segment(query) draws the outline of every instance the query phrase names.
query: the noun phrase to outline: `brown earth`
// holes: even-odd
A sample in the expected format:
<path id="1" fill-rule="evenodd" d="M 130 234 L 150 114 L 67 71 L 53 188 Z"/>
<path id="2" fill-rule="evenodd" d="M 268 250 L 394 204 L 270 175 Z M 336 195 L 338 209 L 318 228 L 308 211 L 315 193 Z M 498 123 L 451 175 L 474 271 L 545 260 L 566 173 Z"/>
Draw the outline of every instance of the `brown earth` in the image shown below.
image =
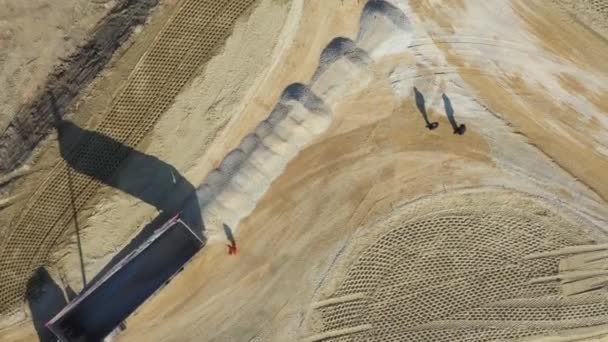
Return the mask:
<path id="1" fill-rule="evenodd" d="M 7 89 L 3 119 L 6 123 L 0 122 L 0 173 L 5 174 L 15 171 L 27 160 L 40 141 L 50 133 L 57 119 L 63 117 L 70 106 L 74 105 L 80 96 L 82 89 L 87 87 L 110 60 L 115 51 L 128 39 L 135 28 L 145 22 L 151 9 L 157 4 L 159 0 L 141 1 L 103 1 L 91 4 L 62 2 L 65 7 L 57 8 L 44 1 L 35 2 L 27 5 L 6 4 L 6 17 L 13 16 L 19 17 L 6 22 L 6 45 L 12 46 L 12 52 L 4 62 L 3 79 Z M 32 29 L 35 25 L 32 21 L 46 18 L 50 26 L 57 25 L 50 30 L 40 30 Z M 26 56 L 40 50 L 45 52 L 32 58 Z M 23 14 L 33 10 L 35 15 L 29 16 Z M 66 13 L 69 8 L 72 12 Z"/>
<path id="2" fill-rule="evenodd" d="M 129 318 L 118 340 L 207 341 L 375 340 L 432 339 L 439 341 L 472 341 L 488 338 L 541 341 L 606 340 L 608 317 L 605 259 L 608 219 L 606 166 L 608 162 L 608 66 L 604 62 L 608 43 L 579 12 L 544 1 L 344 1 L 260 0 L 237 21 L 223 48 L 197 70 L 143 139 L 129 144 L 175 168 L 193 185 L 212 184 L 207 174 L 222 171 L 227 153 L 243 146 L 243 138 L 254 131 L 260 141 L 235 170 L 231 168 L 226 186 L 200 209 L 209 243 L 180 274 Z M 103 185 L 83 201 L 76 216 L 81 236 L 67 233 L 54 242 L 47 265 L 62 287 L 82 288 L 82 273 L 90 280 L 159 210 L 151 204 Z M 86 128 L 104 127 L 106 116 L 88 117 L 85 109 L 110 107 L 110 94 L 135 64 L 167 18 L 160 16 L 145 27 L 132 47 L 123 52 L 74 114 L 74 122 Z M 1 222 L 9 222 L 30 202 L 31 191 L 51 174 L 43 166 L 56 164 L 58 149 L 53 139 L 34 167 L 42 170 L 14 182 L 13 201 L 0 214 Z M 26 314 L 7 317 L 0 339 L 31 341 L 37 336 Z M 119 168 L 118 183 L 149 189 L 148 174 L 139 181 L 128 173 L 142 164 L 133 155 Z M 286 101 L 282 95 L 294 82 L 317 96 L 325 111 L 314 111 L 305 96 Z M 240 249 L 236 257 L 227 256 L 223 232 L 214 225 L 230 221 Z M 267 136 L 260 135 L 260 122 L 268 122 L 282 103 L 292 106 Z M 410 298 L 433 302 L 435 288 L 450 294 L 430 308 Z M 387 273 L 376 275 L 373 260 L 390 260 Z M 425 110 L 438 129 L 428 130 L 420 112 Z M 56 231 L 74 231 L 72 215 Z M 478 268 L 485 261 L 493 263 L 492 273 Z M 467 124 L 463 135 L 455 134 L 457 124 Z M 460 295 L 480 291 L 465 302 Z M 316 131 L 303 141 L 298 133 Z M 424 245 L 421 254 L 405 253 Z M 365 286 L 378 286 L 379 292 L 367 291 Z"/>

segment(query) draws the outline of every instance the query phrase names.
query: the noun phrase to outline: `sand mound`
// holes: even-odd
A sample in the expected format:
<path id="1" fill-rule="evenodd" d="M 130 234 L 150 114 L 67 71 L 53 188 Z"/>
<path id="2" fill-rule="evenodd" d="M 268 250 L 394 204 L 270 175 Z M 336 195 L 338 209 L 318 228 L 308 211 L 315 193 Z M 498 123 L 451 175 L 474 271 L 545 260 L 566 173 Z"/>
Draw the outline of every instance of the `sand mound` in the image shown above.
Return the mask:
<path id="1" fill-rule="evenodd" d="M 237 149 L 229 152 L 218 168 L 210 173 L 206 181 L 197 192 L 207 235 L 211 240 L 224 237 L 224 225 L 228 225 L 231 229 L 236 229 L 241 220 L 251 213 L 262 196 L 268 189 L 273 181 L 283 173 L 287 165 L 301 150 L 312 142 L 313 138 L 323 133 L 330 127 L 332 120 L 332 108 L 348 95 L 359 92 L 370 84 L 374 76 L 370 67 L 373 62 L 367 52 L 359 47 L 353 40 L 341 36 L 332 40 L 321 53 L 318 66 L 308 86 L 297 82 L 286 87 L 270 115 L 257 126 L 254 131 L 244 138 Z M 384 43 L 384 38 L 366 42 L 369 49 L 373 49 Z M 364 15 L 362 22 L 367 21 Z"/>
<path id="2" fill-rule="evenodd" d="M 404 11 L 389 2 L 380 0 L 381 1 L 368 1 L 362 12 L 359 25 L 360 27 L 356 40 L 358 44 L 375 58 L 388 52 L 395 53 L 405 51 L 409 45 L 413 37 L 411 24 Z"/>
<path id="3" fill-rule="evenodd" d="M 386 46 L 400 45 L 403 49 L 409 42 L 409 23 L 404 13 L 386 1 L 372 1 L 367 3 L 360 18 L 357 41 L 343 37 L 334 38 L 321 53 L 318 65 L 308 85 L 297 83 L 287 86 L 270 115 L 256 127 L 255 131 L 244 138 L 238 148 L 230 152 L 217 169 L 211 172 L 197 193 L 207 236 L 213 240 L 224 236 L 224 224 L 235 230 L 241 220 L 249 215 L 273 181 L 283 173 L 286 166 L 302 149 L 312 142 L 314 137 L 324 133 L 330 126 L 332 121 L 331 108 L 339 104 L 343 99 L 364 89 L 374 80 L 373 66 L 373 55 L 377 58 L 400 51 L 394 48 L 387 51 Z"/>
<path id="4" fill-rule="evenodd" d="M 255 131 L 244 138 L 237 149 L 230 152 L 223 160 L 218 168 L 210 173 L 205 183 L 196 193 L 201 205 L 203 219 L 208 236 L 212 237 L 214 233 L 222 233 L 224 223 L 230 227 L 236 227 L 241 219 L 251 213 L 260 197 L 264 194 L 273 180 L 281 174 L 287 164 L 303 146 L 309 143 L 313 137 L 325 131 L 331 122 L 329 110 L 325 106 L 324 102 L 307 87 L 301 84 L 293 84 L 286 88 L 279 102 L 269 116 L 256 127 Z"/>

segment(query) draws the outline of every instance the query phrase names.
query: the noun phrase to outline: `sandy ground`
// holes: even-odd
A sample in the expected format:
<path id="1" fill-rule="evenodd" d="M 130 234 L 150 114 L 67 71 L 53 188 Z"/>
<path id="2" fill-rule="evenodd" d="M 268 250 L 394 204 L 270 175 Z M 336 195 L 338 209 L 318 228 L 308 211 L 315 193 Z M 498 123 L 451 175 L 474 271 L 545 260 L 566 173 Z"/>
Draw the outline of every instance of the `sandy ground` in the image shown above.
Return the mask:
<path id="1" fill-rule="evenodd" d="M 87 88 L 83 89 L 80 99 L 69 108 L 68 117 L 78 125 L 89 127 L 94 126 L 103 118 L 103 113 L 111 103 L 116 91 L 116 86 L 124 83 L 131 71 L 154 39 L 175 7 L 176 1 L 172 0 L 162 1 L 158 9 L 151 17 L 143 30 L 139 27 L 129 41 L 116 51 L 114 57 L 109 63 L 107 68 Z M 0 176 L 1 191 L 0 208 L 2 212 L 0 219 L 0 236 L 4 234 L 10 220 L 22 207 L 27 199 L 57 162 L 57 144 L 53 142 L 57 136 L 51 136 L 46 142 L 34 150 L 34 154 L 25 165 L 12 172 Z M 35 86 L 38 90 L 31 96 L 40 95 L 39 88 L 45 85 L 46 77 L 42 77 L 38 83 L 28 81 L 27 86 Z M 20 65 L 21 72 L 14 76 L 24 77 L 37 70 L 37 67 L 27 68 Z M 8 124 L 16 111 L 4 111 L 0 121 Z M 10 101 L 15 108 L 27 105 L 29 100 L 17 101 L 18 97 L 12 97 Z M 53 60 L 48 70 L 40 71 L 44 75 L 48 74 L 57 65 L 61 63 L 61 59 Z M 40 38 L 24 43 L 23 49 L 27 49 L 30 43 L 39 44 Z M 27 5 L 23 4 L 17 5 L 10 1 L 6 8 L 19 8 Z M 61 58 L 66 58 L 76 49 L 65 50 Z M 104 8 L 108 8 L 104 13 L 113 6 L 114 2 L 105 2 Z M 90 23 L 93 27 L 104 16 L 100 13 L 97 21 Z M 52 31 L 35 31 L 39 34 L 46 34 L 50 35 Z M 78 10 L 81 6 L 65 6 L 72 10 Z M 86 41 L 86 33 L 81 33 L 80 41 Z M 14 87 L 4 88 L 10 92 L 19 89 Z M 76 39 L 66 35 L 66 41 L 70 42 Z M 17 21 L 22 20 L 29 20 L 28 17 L 17 17 Z M 18 60 L 19 53 L 9 55 Z M 45 9 L 52 9 L 56 7 L 40 6 Z M 6 64 L 7 69 L 2 69 L 7 71 L 10 64 Z M 7 26 L 12 21 L 6 21 Z M 16 46 L 19 41 L 13 42 Z M 25 41 L 28 37 L 22 37 Z M 47 48 L 53 46 L 47 44 Z"/>
<path id="2" fill-rule="evenodd" d="M 283 19 L 289 7 L 285 5 L 276 5 L 271 1 L 262 1 L 249 18 L 244 19 L 237 24 L 223 51 L 209 63 L 199 77 L 192 81 L 192 85 L 177 98 L 175 104 L 161 120 L 144 144 L 146 153 L 156 156 L 179 170 L 186 171 L 184 175 L 194 184 L 199 184 L 203 181 L 204 173 L 198 170 L 196 166 L 208 164 L 207 160 L 201 160 L 210 143 L 230 119 L 229 113 L 236 111 L 240 103 L 236 100 L 245 96 L 251 87 L 257 82 L 268 66 L 257 61 L 270 60 L 284 21 L 266 21 L 262 19 L 267 15 Z M 85 227 L 82 236 L 82 248 L 85 254 L 87 278 L 92 278 L 115 254 L 118 250 L 138 232 L 140 228 L 157 214 L 157 210 L 148 204 L 112 189 L 106 189 L 105 193 L 99 194 L 92 201 L 93 205 L 86 210 L 94 213 L 85 219 Z M 71 240 L 67 249 L 59 248 L 57 253 L 53 256 L 54 264 L 66 274 L 65 282 L 77 288 L 81 287 L 80 273 L 71 271 L 80 264 L 75 241 Z M 132 186 L 146 188 L 148 183 L 143 178 L 141 183 Z M 127 161 L 125 168 L 129 168 L 129 162 L 137 163 L 137 160 Z M 170 138 L 176 136 L 184 137 L 176 141 Z M 177 147 L 183 153 L 173 153 Z M 234 69 L 234 65 L 242 65 L 242 68 Z M 149 170 L 154 178 L 153 170 Z M 128 208 L 129 215 L 124 212 Z"/>
<path id="3" fill-rule="evenodd" d="M 544 210 L 582 231 L 569 243 L 594 244 L 607 243 L 608 153 L 608 42 L 557 8 L 544 1 L 389 1 L 406 15 L 408 24 L 400 26 L 376 16 L 362 16 L 366 1 L 262 1 L 237 26 L 223 49 L 177 99 L 139 148 L 174 166 L 194 184 L 213 184 L 207 175 L 225 162 L 227 156 L 284 102 L 293 107 L 288 115 L 297 125 L 278 124 L 268 137 L 281 136 L 284 141 L 262 139 L 244 165 L 259 165 L 262 171 L 235 169 L 228 187 L 214 193 L 203 214 L 211 243 L 173 281 L 126 322 L 128 329 L 117 337 L 125 341 L 284 341 L 326 338 L 308 320 L 316 302 L 327 300 L 347 269 L 370 242 L 362 231 L 387 232 L 390 220 L 404 220 L 447 208 L 430 196 L 471 191 L 498 192 L 507 213 Z M 154 207 L 111 189 L 103 189 L 80 214 L 85 267 L 89 279 L 156 213 Z M 52 270 L 64 287 L 81 288 L 80 262 L 74 236 L 61 242 L 51 260 Z M 307 108 L 306 96 L 287 102 L 281 97 L 286 87 L 299 82 L 321 99 L 324 109 L 321 114 Z M 543 340 L 570 340 L 574 337 L 601 340 L 606 328 L 558 331 Z M 239 256 L 228 257 L 219 225 L 221 218 L 230 222 L 239 245 Z M 0 339 L 29 340 L 36 336 L 28 322 L 0 331 Z M 430 121 L 439 123 L 438 129 L 428 130 L 417 106 L 414 86 L 422 94 Z M 453 134 L 445 94 L 458 124 L 467 124 L 463 135 Z M 606 289 L 592 292 L 595 301 L 607 301 Z M 340 37 L 346 51 L 329 44 Z M 568 275 L 567 266 L 547 276 Z M 410 210 L 421 203 L 428 207 L 422 211 Z M 591 271 L 605 272 L 594 264 Z M 343 57 L 333 61 L 331 52 Z"/>
<path id="4" fill-rule="evenodd" d="M 258 203 L 253 213 L 239 224 L 237 237 L 242 253 L 236 258 L 228 257 L 224 245 L 209 248 L 156 297 L 131 318 L 120 340 L 155 339 L 166 341 L 197 340 L 291 340 L 311 336 L 301 325 L 329 266 L 354 231 L 392 213 L 395 206 L 420 197 L 461 188 L 496 187 L 520 191 L 569 208 L 597 242 L 606 241 L 605 227 L 607 214 L 605 180 L 605 117 L 606 71 L 599 59 L 607 47 L 605 41 L 551 9 L 534 2 L 504 1 L 498 6 L 481 1 L 433 6 L 424 1 L 396 2 L 412 22 L 411 42 L 408 49 L 372 48 L 371 81 L 362 87 L 351 89 L 326 102 L 333 109 L 331 127 L 295 157 Z M 288 54 L 274 65 L 274 80 L 250 99 L 250 105 L 232 121 L 210 149 L 214 159 L 229 151 L 271 111 L 285 85 L 295 82 L 308 83 L 318 65 L 321 52 L 334 37 L 357 38 L 358 25 L 359 15 L 363 4 L 352 2 L 334 9 L 335 18 L 319 17 L 325 3 L 306 3 Z M 416 108 L 412 85 L 425 95 L 431 121 L 439 121 L 439 128 L 429 132 Z M 461 136 L 453 133 L 445 114 L 442 93 L 448 94 L 458 122 L 466 123 L 467 131 Z M 575 93 L 560 72 L 572 76 L 587 87 Z M 341 79 L 333 79 L 337 88 L 341 83 L 355 84 L 344 71 Z M 572 23 L 567 28 L 558 26 L 561 21 Z M 386 39 L 390 32 L 379 32 Z M 295 71 L 293 59 L 299 60 Z"/>
<path id="5" fill-rule="evenodd" d="M 560 5 L 573 16 L 605 38 L 608 38 L 608 24 L 606 18 L 608 15 L 608 3 L 602 0 L 584 0 L 580 1 L 568 0 L 557 0 Z"/>
<path id="6" fill-rule="evenodd" d="M 28 1 L 2 0 L 0 4 L 0 62 L 2 66 L 0 74 L 0 86 L 3 90 L 0 95 L 0 131 L 4 131 L 8 123 L 19 107 L 33 100 L 43 86 L 47 76 L 61 60 L 66 58 L 75 50 L 78 45 L 83 43 L 98 22 L 108 11 L 113 6 L 114 0 L 88 1 L 75 0 L 67 1 L 50 1 L 44 0 Z"/>
<path id="7" fill-rule="evenodd" d="M 225 45 L 209 63 L 199 71 L 200 75 L 191 82 L 191 87 L 178 97 L 171 111 L 171 116 L 162 119 L 153 133 L 140 146 L 149 155 L 157 156 L 184 173 L 195 184 L 200 184 L 205 176 L 193 167 L 202 162 L 198 160 L 206 152 L 206 148 L 216 135 L 228 122 L 231 113 L 241 106 L 240 100 L 263 79 L 281 35 L 283 25 L 290 7 L 288 3 L 277 3 L 273 1 L 261 1 L 238 22 Z M 91 279 L 138 232 L 140 228 L 157 214 L 157 209 L 137 199 L 111 188 L 103 188 L 79 214 L 81 246 L 85 262 L 85 279 Z M 122 49 L 109 70 L 99 79 L 71 117 L 73 121 L 85 127 L 93 127 L 100 121 L 99 116 L 90 115 L 107 107 L 116 91 L 115 85 L 125 81 L 126 77 L 171 14 L 171 7 L 158 11 L 128 49 Z M 69 287 L 78 290 L 83 286 L 82 266 L 73 226 L 68 231 L 65 240 L 60 241 L 55 254 L 51 256 L 50 271 L 63 288 Z M 1 217 L 8 223 L 13 215 L 18 212 L 26 202 L 29 189 L 35 190 L 40 181 L 44 179 L 46 168 L 56 162 L 58 151 L 54 141 L 41 154 L 35 167 L 37 172 L 21 178 L 15 188 L 22 192 L 20 196 L 3 210 Z M 165 129 L 188 138 L 180 140 L 182 154 L 175 154 L 175 143 L 166 139 Z M 8 335 L 17 340 L 35 336 L 31 325 L 22 330 L 17 330 L 19 335 Z M 129 186 L 150 191 L 148 182 L 134 183 L 129 177 Z M 123 166 L 128 170 L 133 165 L 140 165 L 137 160 L 130 160 Z M 24 319 L 23 313 L 11 317 L 8 322 Z M 156 177 L 155 170 L 137 170 L 138 173 L 149 171 L 151 177 Z M 124 221 L 125 208 L 130 208 L 129 220 Z M 279 20 L 264 20 L 268 16 Z M 201 132 L 200 122 L 205 123 Z M 97 229 L 101 225 L 105 229 Z"/>

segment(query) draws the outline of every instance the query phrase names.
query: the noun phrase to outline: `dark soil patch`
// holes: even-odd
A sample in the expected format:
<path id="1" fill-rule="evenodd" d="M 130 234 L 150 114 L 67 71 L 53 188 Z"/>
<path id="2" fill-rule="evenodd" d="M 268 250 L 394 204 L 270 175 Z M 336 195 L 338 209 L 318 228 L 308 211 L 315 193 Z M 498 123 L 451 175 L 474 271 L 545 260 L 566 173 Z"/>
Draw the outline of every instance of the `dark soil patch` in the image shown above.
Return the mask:
<path id="1" fill-rule="evenodd" d="M 153 8 L 158 4 L 159 0 L 120 0 L 107 16 L 99 23 L 95 31 L 87 42 L 50 74 L 43 91 L 37 99 L 21 108 L 12 120 L 4 132 L 0 135 L 0 174 L 5 174 L 16 169 L 25 163 L 39 143 L 52 132 L 56 117 L 63 117 L 68 110 L 81 96 L 81 90 L 91 83 L 111 59 L 115 51 L 129 38 L 135 27 L 145 22 Z"/>

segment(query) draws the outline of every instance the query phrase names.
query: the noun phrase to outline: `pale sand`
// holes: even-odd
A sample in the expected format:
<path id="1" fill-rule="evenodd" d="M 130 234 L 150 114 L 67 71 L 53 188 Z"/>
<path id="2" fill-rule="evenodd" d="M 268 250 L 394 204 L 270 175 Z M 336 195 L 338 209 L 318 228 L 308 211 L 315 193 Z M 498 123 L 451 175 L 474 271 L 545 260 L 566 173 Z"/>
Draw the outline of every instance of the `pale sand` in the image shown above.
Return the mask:
<path id="1" fill-rule="evenodd" d="M 289 6 L 263 0 L 249 20 L 271 13 L 291 17 L 280 23 L 262 20 L 259 31 L 251 30 L 258 41 L 241 33 L 238 26 L 223 52 L 189 88 L 183 92 L 149 138 L 145 150 L 183 170 L 193 184 L 213 184 L 213 172 L 239 144 L 251 154 L 244 168 L 220 168 L 222 191 L 213 188 L 202 218 L 211 222 L 208 233 L 212 242 L 223 241 L 218 225 L 228 221 L 238 233 L 239 256 L 229 258 L 223 244 L 211 244 L 168 285 L 127 321 L 128 328 L 117 340 L 289 341 L 314 336 L 301 325 L 325 279 L 341 281 L 331 265 L 344 254 L 343 248 L 352 243 L 350 237 L 393 215 L 396 207 L 433 194 L 476 188 L 506 188 L 546 202 L 572 223 L 587 231 L 582 239 L 606 243 L 607 206 L 607 117 L 608 71 L 602 62 L 608 43 L 574 22 L 562 27 L 563 15 L 539 2 L 505 1 L 493 5 L 483 1 L 434 1 L 390 1 L 408 18 L 405 26 L 371 16 L 359 22 L 365 1 L 293 1 Z M 155 214 L 153 209 L 125 195 L 105 192 L 91 207 L 83 240 L 89 274 L 94 274 L 135 231 L 123 228 L 140 226 Z M 264 144 L 248 144 L 244 137 L 258 131 L 278 103 L 285 88 L 296 81 L 309 86 L 329 110 L 320 115 L 291 100 L 292 109 L 286 114 L 302 125 L 279 121 Z M 364 51 L 319 68 L 325 48 L 336 36 L 345 38 Z M 69 282 L 78 284 L 78 260 L 74 244 L 57 252 L 55 265 Z M 424 94 L 430 120 L 439 122 L 437 130 L 427 130 L 414 101 L 413 86 Z M 454 134 L 445 114 L 442 93 L 448 94 L 458 122 L 468 125 L 465 135 Z M 570 331 L 551 337 L 556 341 L 596 337 L 604 331 Z M 581 268 L 576 261 L 566 260 L 564 270 Z M 582 269 L 600 274 L 602 270 L 585 264 Z M 284 132 L 283 140 L 271 136 Z"/>
<path id="2" fill-rule="evenodd" d="M 372 81 L 360 75 L 365 88 L 330 99 L 327 103 L 334 110 L 329 130 L 304 148 L 270 187 L 251 214 L 240 223 L 237 238 L 241 251 L 237 258 L 229 257 L 223 245 L 209 247 L 170 284 L 127 322 L 129 329 L 119 337 L 125 340 L 145 340 L 154 336 L 167 341 L 196 340 L 295 340 L 308 334 L 300 325 L 320 280 L 355 230 L 390 214 L 397 204 L 433 193 L 490 185 L 514 189 L 538 196 L 573 213 L 572 219 L 598 241 L 605 241 L 607 235 L 599 227 L 605 226 L 608 209 L 604 200 L 606 179 L 600 170 L 607 159 L 600 153 L 582 153 L 603 148 L 602 140 L 606 136 L 604 102 L 593 97 L 606 92 L 605 73 L 593 53 L 585 55 L 560 54 L 559 45 L 592 44 L 597 51 L 607 48 L 605 43 L 576 25 L 559 30 L 591 40 L 562 41 L 554 46 L 544 43 L 543 31 L 534 30 L 534 25 L 543 20 L 526 17 L 529 7 L 548 20 L 560 20 L 555 12 L 519 2 L 502 2 L 504 9 L 482 2 L 425 7 L 419 2 L 393 1 L 395 5 L 408 14 L 413 34 L 410 49 L 373 49 Z M 530 83 L 569 106 L 557 117 L 532 95 L 515 97 L 509 90 L 518 94 L 513 85 L 503 83 L 517 73 L 523 74 L 521 84 Z M 240 120 L 209 150 L 227 153 L 268 114 L 271 104 L 257 116 Z M 425 94 L 430 118 L 440 124 L 437 130 L 427 131 L 413 101 L 413 85 Z M 442 93 L 449 95 L 457 121 L 467 124 L 465 136 L 454 135 L 445 114 Z M 590 87 L 588 92 L 576 95 L 567 90 L 555 70 L 564 70 Z M 276 72 L 306 84 L 310 78 L 292 76 L 294 69 L 287 58 Z M 320 4 L 305 4 L 303 17 L 327 25 L 327 19 L 315 17 Z M 304 40 L 312 34 L 305 21 L 300 24 L 299 39 Z M 350 26 L 350 32 L 333 34 L 356 40 L 359 27 Z M 477 75 L 498 80 L 477 85 L 472 77 Z M 520 102 L 535 109 L 517 117 Z M 570 169 L 559 165 L 573 158 L 585 158 L 584 162 L 569 162 Z M 556 148 L 556 144 L 582 150 L 575 153 Z M 497 100 L 487 94 L 490 86 L 499 82 L 501 87 L 492 90 Z M 581 120 L 581 124 L 564 126 L 565 120 Z M 269 82 L 276 95 L 284 87 Z M 369 35 L 389 37 L 378 24 L 379 33 Z M 515 122 L 520 117 L 540 126 Z M 302 46 L 296 38 L 291 51 Z M 269 91 L 261 88 L 260 96 L 266 98 Z M 229 136 L 234 140 L 227 144 L 223 138 Z M 326 33 L 325 27 L 311 32 Z M 463 68 L 456 58 L 468 64 Z M 350 72 L 336 72 L 347 77 Z"/>
<path id="3" fill-rule="evenodd" d="M 4 131 L 8 123 L 19 108 L 31 101 L 37 96 L 43 86 L 47 76 L 60 62 L 76 50 L 79 44 L 83 43 L 99 21 L 114 4 L 113 0 L 89 1 L 85 0 L 53 1 L 42 0 L 26 1 L 2 0 L 0 4 L 0 90 L 0 132 Z"/>
<path id="4" fill-rule="evenodd" d="M 236 99 L 240 100 L 263 78 L 281 34 L 286 15 L 291 8 L 289 3 L 279 4 L 268 0 L 259 2 L 256 6 L 238 21 L 226 44 L 206 66 L 199 71 L 199 75 L 191 82 L 190 87 L 179 96 L 166 117 L 160 120 L 155 129 L 142 145 L 143 152 L 156 156 L 180 170 L 195 184 L 200 184 L 204 176 L 192 168 L 206 151 L 206 147 L 220 129 L 227 124 L 231 113 L 241 105 Z M 90 280 L 134 236 L 138 233 L 142 226 L 157 214 L 154 208 L 114 189 L 105 188 L 101 190 L 85 209 L 79 213 L 82 249 L 84 254 L 86 277 Z M 129 49 L 122 52 L 124 58 L 118 59 L 81 107 L 85 113 L 75 112 L 75 121 L 86 127 L 94 126 L 99 119 L 90 115 L 108 103 L 107 92 L 115 93 L 117 89 L 108 87 L 113 83 L 118 85 L 130 71 L 127 66 L 133 67 L 133 56 L 141 55 L 142 46 L 136 43 Z M 68 237 L 59 242 L 55 253 L 51 257 L 49 268 L 56 281 L 63 287 L 70 286 L 78 291 L 82 286 L 80 259 L 75 236 L 71 230 Z M 158 18 L 153 18 L 150 26 L 145 28 L 139 36 L 149 44 L 150 32 L 158 32 Z M 52 145 L 43 152 L 43 160 L 55 161 L 57 157 L 56 146 Z M 30 337 L 34 334 L 30 323 L 26 322 L 17 331 Z M 180 136 L 179 144 L 166 141 L 166 132 L 171 132 L 170 137 Z M 143 174 L 155 177 L 154 170 L 141 170 Z M 145 189 L 148 185 L 144 183 L 128 185 Z M 23 320 L 23 314 L 17 314 L 14 319 Z M 10 219 L 8 211 L 4 211 L 5 219 Z M 177 147 L 184 153 L 174 153 Z M 163 13 L 165 22 L 168 13 Z M 23 192 L 28 187 L 20 187 Z M 235 70 L 234 65 L 242 66 Z M 23 205 L 19 202 L 16 209 Z M 9 329 L 6 334 L 13 334 Z M 266 20 L 272 18 L 281 20 Z"/>
<path id="5" fill-rule="evenodd" d="M 209 161 L 201 159 L 207 151 L 207 147 L 221 129 L 229 123 L 230 115 L 241 105 L 236 99 L 242 99 L 264 74 L 268 65 L 258 61 L 271 61 L 271 55 L 282 28 L 283 21 L 270 21 L 263 18 L 283 18 L 289 9 L 287 5 L 278 5 L 269 0 L 261 2 L 249 16 L 239 21 L 223 49 L 204 69 L 186 90 L 179 95 L 171 109 L 161 119 L 153 131 L 146 139 L 145 153 L 155 156 L 178 169 L 194 184 L 201 184 L 204 174 L 196 168 L 212 165 Z M 120 250 L 123 245 L 139 232 L 140 228 L 157 214 L 155 208 L 125 194 L 111 190 L 97 196 L 98 200 L 94 200 L 95 205 L 88 209 L 93 213 L 85 222 L 81 241 L 86 263 L 84 267 L 90 279 Z M 59 248 L 53 259 L 55 266 L 65 273 L 64 282 L 80 289 L 80 273 L 74 272 L 80 263 L 75 239 L 66 248 Z M 146 188 L 146 182 L 133 185 Z M 235 70 L 234 65 L 242 66 Z"/>

